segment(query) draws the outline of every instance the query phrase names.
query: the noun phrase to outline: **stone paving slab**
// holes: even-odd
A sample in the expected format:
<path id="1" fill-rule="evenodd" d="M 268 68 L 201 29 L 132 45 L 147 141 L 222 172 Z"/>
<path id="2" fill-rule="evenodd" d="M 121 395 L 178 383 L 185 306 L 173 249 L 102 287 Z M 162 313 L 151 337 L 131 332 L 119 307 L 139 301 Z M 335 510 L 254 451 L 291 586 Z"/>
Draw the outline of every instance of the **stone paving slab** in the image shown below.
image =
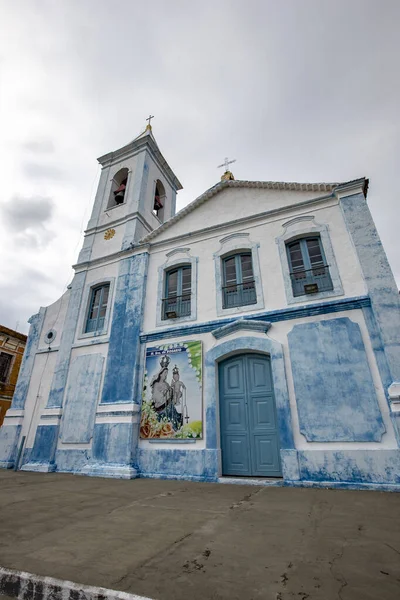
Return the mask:
<path id="1" fill-rule="evenodd" d="M 260 600 L 398 600 L 400 596 L 400 497 L 397 493 L 227 485 L 141 479 L 128 481 L 94 478 L 54 473 L 45 474 L 24 472 L 0 471 L 0 566 L 93 586 L 100 586 L 162 600 L 223 600 L 227 599 Z"/>

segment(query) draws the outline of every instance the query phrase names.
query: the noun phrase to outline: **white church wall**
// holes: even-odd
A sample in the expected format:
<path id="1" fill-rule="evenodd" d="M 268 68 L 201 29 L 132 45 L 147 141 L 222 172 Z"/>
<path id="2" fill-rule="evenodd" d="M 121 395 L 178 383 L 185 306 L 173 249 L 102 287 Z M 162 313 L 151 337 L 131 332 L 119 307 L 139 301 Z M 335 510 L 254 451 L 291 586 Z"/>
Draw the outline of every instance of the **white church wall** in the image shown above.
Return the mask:
<path id="1" fill-rule="evenodd" d="M 29 449 L 33 447 L 36 434 L 36 430 L 46 405 L 54 372 L 58 351 L 49 351 L 36 354 L 35 358 L 34 367 L 29 386 L 27 398 L 25 406 L 25 416 L 23 422 L 21 435 L 26 437 L 25 448 Z"/>
<path id="2" fill-rule="evenodd" d="M 329 295 L 335 297 L 353 297 L 365 294 L 366 288 L 355 251 L 350 239 L 339 208 L 335 200 L 330 200 L 326 205 L 301 210 L 294 209 L 281 215 L 244 225 L 227 226 L 218 232 L 208 232 L 189 239 L 176 239 L 167 244 L 151 248 L 144 320 L 144 331 L 156 329 L 157 312 L 161 311 L 159 295 L 158 272 L 160 267 L 166 263 L 166 255 L 174 248 L 189 248 L 188 253 L 198 261 L 197 304 L 197 321 L 202 322 L 218 318 L 214 256 L 221 248 L 221 240 L 234 233 L 247 234 L 249 242 L 259 245 L 258 251 L 264 307 L 265 311 L 276 310 L 288 306 L 283 275 L 282 261 L 288 258 L 280 256 L 277 240 L 285 231 L 283 225 L 292 219 L 301 215 L 313 216 L 315 224 L 328 225 L 328 230 L 343 290 L 336 291 Z M 238 307 L 233 313 L 238 315 L 260 312 L 260 306 L 249 305 L 245 307 Z M 313 295 L 297 297 L 292 304 L 296 306 L 319 301 Z M 223 309 L 219 316 L 224 317 Z M 180 324 L 177 318 L 176 325 Z M 231 313 L 225 315 L 232 317 Z"/>
<path id="3" fill-rule="evenodd" d="M 151 155 L 148 152 L 147 156 L 148 172 L 146 191 L 141 203 L 141 210 L 145 219 L 154 230 L 161 225 L 161 223 L 169 219 L 172 215 L 174 191 L 168 179 L 163 174 Z M 160 180 L 164 187 L 165 193 L 164 214 L 162 220 L 153 214 L 154 199 L 157 180 Z"/>
<path id="4" fill-rule="evenodd" d="M 158 235 L 156 241 L 163 241 L 189 232 L 193 232 L 214 225 L 222 225 L 229 221 L 241 220 L 245 217 L 294 205 L 324 196 L 322 192 L 291 191 L 283 190 L 273 190 L 257 188 L 237 188 L 229 187 L 219 192 L 199 206 L 193 211 Z"/>
<path id="5" fill-rule="evenodd" d="M 116 223 L 112 221 L 114 214 L 110 214 L 107 221 L 95 235 L 92 248 L 91 256 L 91 260 L 94 260 L 98 258 L 107 256 L 120 251 L 125 231 L 126 223 Z"/>
<path id="6" fill-rule="evenodd" d="M 63 295 L 54 303 L 47 307 L 39 342 L 38 347 L 39 350 L 47 350 L 50 345 L 52 349 L 58 348 L 60 343 L 61 335 L 63 329 L 70 296 L 70 291 L 68 288 Z M 50 331 L 53 333 L 53 340 L 50 344 L 46 343 L 47 337 L 46 337 Z"/>

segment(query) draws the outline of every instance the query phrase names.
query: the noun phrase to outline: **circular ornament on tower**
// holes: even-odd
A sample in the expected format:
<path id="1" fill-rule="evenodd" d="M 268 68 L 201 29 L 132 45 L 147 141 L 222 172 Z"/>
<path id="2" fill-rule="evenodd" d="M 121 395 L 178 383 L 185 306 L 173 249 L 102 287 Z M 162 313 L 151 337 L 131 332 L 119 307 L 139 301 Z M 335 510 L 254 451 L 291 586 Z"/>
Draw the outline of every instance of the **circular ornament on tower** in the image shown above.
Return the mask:
<path id="1" fill-rule="evenodd" d="M 115 234 L 115 229 L 111 228 L 110 228 L 106 230 L 104 235 L 104 239 L 107 240 L 111 239 Z"/>

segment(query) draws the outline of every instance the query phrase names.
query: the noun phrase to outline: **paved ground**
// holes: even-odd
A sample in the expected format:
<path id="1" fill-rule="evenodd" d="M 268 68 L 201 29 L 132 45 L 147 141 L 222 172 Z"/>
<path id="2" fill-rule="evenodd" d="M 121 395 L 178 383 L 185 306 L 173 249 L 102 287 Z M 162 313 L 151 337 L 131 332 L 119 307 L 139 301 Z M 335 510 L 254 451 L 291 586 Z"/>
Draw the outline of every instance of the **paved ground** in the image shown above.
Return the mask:
<path id="1" fill-rule="evenodd" d="M 400 494 L 392 493 L 257 487 L 138 479 L 131 481 L 111 480 L 60 474 L 41 474 L 0 470 L 0 566 L 126 591 L 162 600 L 238 599 L 245 600 L 398 600 L 400 596 Z"/>

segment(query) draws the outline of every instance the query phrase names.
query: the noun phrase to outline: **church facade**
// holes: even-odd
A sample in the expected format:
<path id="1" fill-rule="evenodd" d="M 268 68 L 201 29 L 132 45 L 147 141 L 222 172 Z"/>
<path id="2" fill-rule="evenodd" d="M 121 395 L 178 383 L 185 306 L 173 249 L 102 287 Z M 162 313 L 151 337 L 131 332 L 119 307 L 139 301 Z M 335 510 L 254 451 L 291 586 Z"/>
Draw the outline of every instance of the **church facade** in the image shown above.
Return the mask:
<path id="1" fill-rule="evenodd" d="M 368 180 L 360 179 L 345 183 L 285 183 L 235 180 L 227 169 L 220 182 L 176 214 L 176 194 L 182 186 L 158 148 L 150 125 L 145 132 L 128 145 L 99 159 L 102 170 L 95 202 L 71 285 L 58 301 L 33 316 L 16 392 L 0 432 L 0 466 L 31 471 L 56 471 L 122 478 L 151 477 L 223 482 L 232 478 L 267 478 L 290 485 L 366 486 L 393 489 L 400 486 L 400 296 L 366 202 Z"/>

